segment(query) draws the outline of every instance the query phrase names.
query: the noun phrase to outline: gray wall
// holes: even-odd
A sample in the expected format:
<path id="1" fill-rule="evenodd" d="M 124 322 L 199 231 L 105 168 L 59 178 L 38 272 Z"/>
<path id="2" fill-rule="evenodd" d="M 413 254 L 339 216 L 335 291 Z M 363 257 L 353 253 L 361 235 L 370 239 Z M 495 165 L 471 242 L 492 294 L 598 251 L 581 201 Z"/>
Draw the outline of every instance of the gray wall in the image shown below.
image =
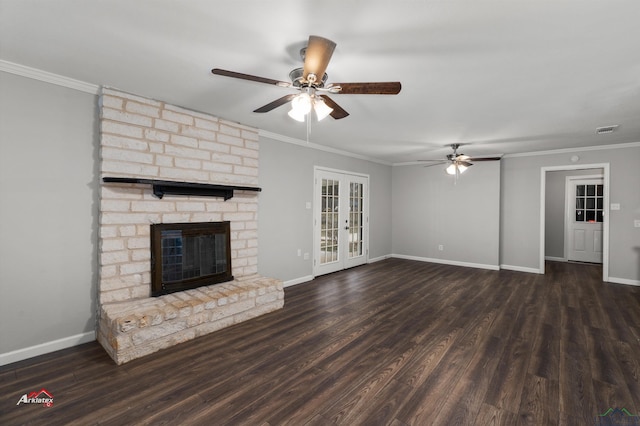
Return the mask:
<path id="1" fill-rule="evenodd" d="M 610 202 L 621 204 L 621 210 L 610 212 L 610 277 L 640 283 L 640 228 L 633 228 L 633 219 L 640 219 L 640 167 L 640 145 L 619 149 L 505 158 L 501 162 L 477 164 L 456 183 L 438 167 L 392 167 L 264 138 L 260 142 L 260 184 L 264 190 L 260 195 L 259 230 L 259 273 L 289 281 L 311 276 L 312 262 L 297 256 L 297 249 L 312 255 L 312 210 L 304 208 L 307 201 L 313 203 L 313 166 L 318 166 L 370 174 L 370 259 L 396 254 L 454 262 L 539 268 L 540 167 L 570 165 L 570 156 L 579 154 L 581 164 L 611 163 Z M 70 343 L 79 336 L 92 336 L 95 326 L 97 271 L 97 155 L 98 143 L 96 95 L 0 72 L 0 362 L 4 354 L 48 344 L 59 339 Z M 441 243 L 445 251 L 436 250 Z"/>
<path id="2" fill-rule="evenodd" d="M 97 207 L 97 184 L 95 170 L 97 151 L 97 99 L 94 95 L 6 73 L 0 73 L 0 355 L 45 343 L 93 332 L 95 326 L 97 257 L 96 253 Z"/>
<path id="3" fill-rule="evenodd" d="M 306 202 L 313 203 L 313 188 L 314 166 L 319 166 L 369 175 L 370 207 L 370 228 L 369 258 L 373 259 L 391 254 L 391 166 L 384 165 L 267 138 L 260 137 L 260 169 L 259 182 L 263 190 L 259 196 L 259 255 L 258 268 L 261 275 L 277 278 L 287 281 L 310 277 L 312 273 L 313 243 L 313 209 L 306 209 Z M 297 256 L 298 248 L 310 256 L 309 261 Z"/>
<path id="4" fill-rule="evenodd" d="M 540 188 L 542 167 L 606 163 L 610 163 L 610 203 L 621 203 L 621 211 L 610 211 L 609 278 L 636 283 L 640 282 L 640 228 L 633 228 L 634 219 L 640 219 L 640 169 L 637 164 L 640 159 L 640 146 L 631 143 L 628 147 L 603 150 L 587 150 L 578 152 L 546 154 L 533 156 L 508 157 L 502 160 L 501 191 L 501 227 L 500 236 L 501 264 L 538 270 L 539 266 L 540 228 Z M 576 163 L 571 163 L 570 157 L 577 154 L 581 159 Z"/>
<path id="5" fill-rule="evenodd" d="M 587 170 L 549 171 L 546 173 L 545 196 L 545 256 L 550 258 L 565 259 L 564 247 L 565 221 L 566 204 L 565 200 L 566 194 L 566 178 L 569 176 L 592 175 L 603 174 L 603 169 L 589 169 Z"/>
<path id="6" fill-rule="evenodd" d="M 393 194 L 392 249 L 394 254 L 447 261 L 498 267 L 499 263 L 499 228 L 500 166 L 499 162 L 485 162 L 476 164 L 455 181 L 453 176 L 447 175 L 444 171 L 445 166 L 412 166 L 394 167 L 392 174 L 392 190 Z M 443 245 L 445 250 L 438 250 L 438 245 Z"/>

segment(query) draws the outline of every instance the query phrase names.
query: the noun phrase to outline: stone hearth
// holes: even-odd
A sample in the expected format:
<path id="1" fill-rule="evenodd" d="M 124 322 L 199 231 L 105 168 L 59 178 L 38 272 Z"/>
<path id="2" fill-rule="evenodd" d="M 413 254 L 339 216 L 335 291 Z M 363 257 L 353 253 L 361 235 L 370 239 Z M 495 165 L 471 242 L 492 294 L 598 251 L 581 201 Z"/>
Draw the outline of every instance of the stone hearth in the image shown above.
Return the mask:
<path id="1" fill-rule="evenodd" d="M 274 279 L 256 277 L 208 286 L 153 298 L 102 305 L 99 339 L 111 357 L 120 364 L 252 318 L 282 308 L 284 301 L 282 282 Z"/>

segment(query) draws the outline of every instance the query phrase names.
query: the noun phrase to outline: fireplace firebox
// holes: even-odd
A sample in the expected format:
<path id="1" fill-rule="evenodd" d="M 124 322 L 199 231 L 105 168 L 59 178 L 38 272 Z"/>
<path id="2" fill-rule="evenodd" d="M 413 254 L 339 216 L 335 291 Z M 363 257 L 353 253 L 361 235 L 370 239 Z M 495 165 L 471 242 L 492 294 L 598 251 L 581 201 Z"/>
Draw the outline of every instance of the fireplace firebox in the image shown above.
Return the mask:
<path id="1" fill-rule="evenodd" d="M 151 267 L 152 297 L 233 280 L 231 264 L 230 233 L 230 221 L 220 222 L 151 224 Z"/>

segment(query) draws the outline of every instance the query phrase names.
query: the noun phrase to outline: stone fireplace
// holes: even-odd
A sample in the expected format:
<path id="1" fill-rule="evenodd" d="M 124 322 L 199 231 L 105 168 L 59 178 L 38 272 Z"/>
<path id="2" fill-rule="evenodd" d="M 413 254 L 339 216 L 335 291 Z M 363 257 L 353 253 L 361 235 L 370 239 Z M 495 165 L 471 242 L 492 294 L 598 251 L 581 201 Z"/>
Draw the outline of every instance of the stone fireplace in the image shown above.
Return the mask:
<path id="1" fill-rule="evenodd" d="M 105 182 L 101 184 L 100 200 L 99 261 L 99 320 L 97 339 L 113 359 L 119 364 L 280 308 L 284 305 L 284 294 L 281 281 L 257 275 L 258 240 L 257 235 L 258 191 L 253 190 L 258 184 L 258 165 L 259 153 L 258 134 L 255 129 L 178 107 L 104 87 L 100 98 L 101 126 L 100 172 Z M 172 224 L 214 223 L 228 223 L 229 234 L 228 253 L 231 264 L 229 275 L 233 280 L 221 282 L 214 279 L 200 287 L 176 292 L 154 292 L 160 297 L 152 297 L 152 228 Z M 235 187 L 231 197 L 172 194 L 158 197 L 147 184 L 125 182 L 128 177 L 142 181 L 151 180 L 184 182 L 190 185 L 223 185 Z"/>

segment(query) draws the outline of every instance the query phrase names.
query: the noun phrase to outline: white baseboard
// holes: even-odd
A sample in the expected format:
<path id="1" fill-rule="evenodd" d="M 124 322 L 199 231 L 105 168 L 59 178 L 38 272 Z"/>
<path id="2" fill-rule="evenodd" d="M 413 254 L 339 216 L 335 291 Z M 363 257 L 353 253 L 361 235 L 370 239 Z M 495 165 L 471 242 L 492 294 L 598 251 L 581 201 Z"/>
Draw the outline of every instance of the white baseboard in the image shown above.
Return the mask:
<path id="1" fill-rule="evenodd" d="M 5 353 L 0 354 L 0 366 L 5 365 L 48 353 L 90 342 L 96 340 L 95 331 L 91 331 L 71 336 L 25 348 Z"/>
<path id="2" fill-rule="evenodd" d="M 563 257 L 557 257 L 549 256 L 545 256 L 545 260 L 551 261 L 566 262 L 567 262 L 567 259 Z"/>
<path id="3" fill-rule="evenodd" d="M 429 258 L 414 256 L 396 254 L 392 254 L 390 257 L 403 259 L 420 261 L 434 263 L 445 264 L 449 265 L 467 267 L 483 269 L 496 270 L 500 269 L 498 265 L 479 264 L 475 263 L 465 262 L 456 261 L 443 259 Z"/>
<path id="4" fill-rule="evenodd" d="M 391 255 L 385 255 L 383 256 L 382 256 L 374 258 L 370 258 L 367 263 L 374 263 L 380 261 L 385 260 L 393 256 Z"/>
<path id="5" fill-rule="evenodd" d="M 637 286 L 640 286 L 640 280 L 636 280 L 623 278 L 609 277 L 607 281 L 607 282 L 621 284 Z"/>
<path id="6" fill-rule="evenodd" d="M 309 276 L 305 276 L 291 280 L 285 281 L 283 283 L 283 287 L 287 287 L 303 283 L 310 281 L 314 279 L 314 275 L 307 275 Z"/>
<path id="7" fill-rule="evenodd" d="M 511 265 L 501 264 L 499 269 L 510 270 L 520 272 L 533 273 L 538 274 L 542 274 L 545 272 L 543 271 L 538 270 L 540 269 L 534 268 L 524 267 Z"/>

